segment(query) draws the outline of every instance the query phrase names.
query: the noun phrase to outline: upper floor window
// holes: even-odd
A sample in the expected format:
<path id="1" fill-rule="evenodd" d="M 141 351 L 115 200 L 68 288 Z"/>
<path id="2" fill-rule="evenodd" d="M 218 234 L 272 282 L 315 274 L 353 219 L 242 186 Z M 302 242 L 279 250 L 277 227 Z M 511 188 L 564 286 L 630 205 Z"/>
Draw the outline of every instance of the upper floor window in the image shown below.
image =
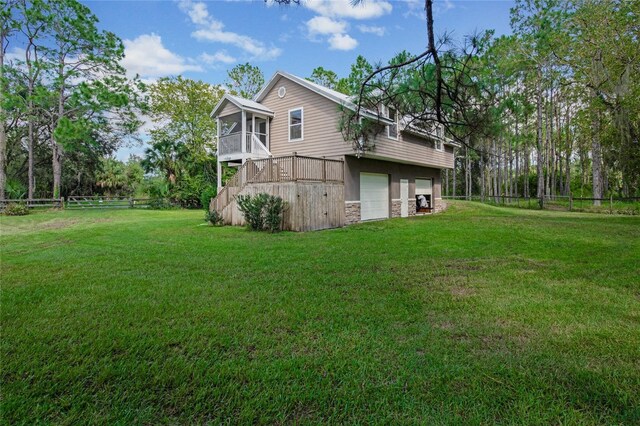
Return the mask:
<path id="1" fill-rule="evenodd" d="M 389 125 L 387 127 L 387 135 L 389 138 L 396 139 L 398 138 L 398 114 L 396 109 L 389 107 L 387 109 L 389 119 L 393 120 L 395 124 Z"/>
<path id="2" fill-rule="evenodd" d="M 434 148 L 438 151 L 443 151 L 444 149 L 443 143 L 444 137 L 444 127 L 441 125 L 437 125 L 436 130 L 436 134 L 437 138 L 434 141 Z"/>
<path id="3" fill-rule="evenodd" d="M 302 107 L 290 110 L 289 111 L 289 141 L 295 141 L 303 139 L 303 108 Z"/>

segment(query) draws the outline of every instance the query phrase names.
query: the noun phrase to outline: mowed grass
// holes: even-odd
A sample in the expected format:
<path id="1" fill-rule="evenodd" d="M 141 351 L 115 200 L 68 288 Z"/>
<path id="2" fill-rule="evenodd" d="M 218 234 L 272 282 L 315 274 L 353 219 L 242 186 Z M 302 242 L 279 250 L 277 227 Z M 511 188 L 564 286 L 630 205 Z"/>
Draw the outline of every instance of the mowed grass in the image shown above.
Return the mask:
<path id="1" fill-rule="evenodd" d="M 335 230 L 307 233 L 260 234 L 233 227 L 215 228 L 203 225 L 201 211 L 64 211 L 1 219 L 1 418 L 3 423 L 115 424 L 206 423 L 513 424 L 640 424 L 640 218 L 508 209 L 458 201 L 444 214 L 419 218 L 368 223 Z"/>

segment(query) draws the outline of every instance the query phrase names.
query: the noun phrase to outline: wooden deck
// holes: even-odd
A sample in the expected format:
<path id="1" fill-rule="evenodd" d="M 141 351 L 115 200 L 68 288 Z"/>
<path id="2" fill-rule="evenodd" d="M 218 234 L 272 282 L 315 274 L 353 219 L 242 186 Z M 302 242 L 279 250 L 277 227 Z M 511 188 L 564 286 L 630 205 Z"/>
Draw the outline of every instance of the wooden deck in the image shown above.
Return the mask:
<path id="1" fill-rule="evenodd" d="M 344 161 L 293 155 L 255 160 L 249 160 L 238 170 L 236 174 L 210 203 L 210 211 L 216 211 L 222 215 L 225 224 L 234 225 L 244 225 L 244 218 L 235 201 L 238 195 L 252 195 L 263 193 L 280 196 L 286 203 L 283 230 L 306 231 L 340 227 L 345 225 L 344 182 Z"/>

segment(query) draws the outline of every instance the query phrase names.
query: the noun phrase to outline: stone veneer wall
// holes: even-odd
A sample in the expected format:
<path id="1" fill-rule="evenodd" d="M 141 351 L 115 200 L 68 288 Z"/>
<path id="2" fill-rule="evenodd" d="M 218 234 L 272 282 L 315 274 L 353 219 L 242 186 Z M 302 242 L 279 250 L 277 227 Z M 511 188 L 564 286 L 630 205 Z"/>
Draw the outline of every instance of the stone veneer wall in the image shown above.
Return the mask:
<path id="1" fill-rule="evenodd" d="M 435 208 L 434 213 L 439 213 L 447 209 L 447 202 L 441 199 L 438 198 L 434 200 L 434 206 Z"/>
<path id="2" fill-rule="evenodd" d="M 361 218 L 361 209 L 360 202 L 345 202 L 345 225 L 348 225 L 360 222 Z"/>
<path id="3" fill-rule="evenodd" d="M 391 205 L 391 216 L 392 218 L 401 217 L 401 200 L 392 200 Z"/>
<path id="4" fill-rule="evenodd" d="M 345 225 L 351 225 L 349 224 L 359 223 L 361 220 L 361 207 L 360 202 L 345 202 Z M 397 199 L 398 200 L 393 199 L 391 203 L 391 218 L 401 217 L 401 200 Z M 408 216 L 411 217 L 416 215 L 415 207 L 409 202 Z M 446 206 L 446 202 L 444 206 L 441 210 L 438 210 L 438 205 L 436 204 L 436 208 L 435 212 L 443 211 Z"/>

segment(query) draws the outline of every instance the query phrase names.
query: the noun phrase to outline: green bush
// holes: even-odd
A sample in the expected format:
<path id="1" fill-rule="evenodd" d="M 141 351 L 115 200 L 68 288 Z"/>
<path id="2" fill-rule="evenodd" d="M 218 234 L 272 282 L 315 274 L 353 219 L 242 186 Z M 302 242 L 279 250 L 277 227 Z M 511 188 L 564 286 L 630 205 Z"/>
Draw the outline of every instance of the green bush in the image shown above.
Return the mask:
<path id="1" fill-rule="evenodd" d="M 7 199 L 20 199 L 26 196 L 27 192 L 27 187 L 23 184 L 17 180 L 13 179 L 7 179 L 6 183 L 5 192 Z"/>
<path id="2" fill-rule="evenodd" d="M 261 193 L 254 196 L 248 195 L 241 195 L 237 197 L 237 202 L 239 210 L 243 213 L 247 226 L 252 230 L 262 230 L 264 227 L 264 221 L 263 208 L 269 195 L 265 193 Z"/>
<path id="3" fill-rule="evenodd" d="M 4 207 L 3 214 L 10 216 L 22 216 L 27 215 L 30 213 L 29 209 L 26 204 L 22 203 L 9 203 Z"/>
<path id="4" fill-rule="evenodd" d="M 205 221 L 209 222 L 211 225 L 216 226 L 222 226 L 223 224 L 223 218 L 217 211 L 213 210 L 214 211 L 206 211 L 205 214 Z"/>
<path id="5" fill-rule="evenodd" d="M 261 193 L 254 196 L 249 195 L 243 196 L 242 195 L 237 198 L 238 207 L 243 214 L 247 223 L 248 228 L 252 230 L 259 231 L 265 230 L 273 233 L 282 229 L 282 221 L 285 204 L 281 197 L 277 196 L 273 196 L 265 193 Z"/>
<path id="6" fill-rule="evenodd" d="M 278 196 L 270 196 L 264 208 L 264 223 L 265 229 L 272 233 L 280 231 L 282 229 L 283 211 L 284 213 L 285 204 L 282 198 Z"/>

